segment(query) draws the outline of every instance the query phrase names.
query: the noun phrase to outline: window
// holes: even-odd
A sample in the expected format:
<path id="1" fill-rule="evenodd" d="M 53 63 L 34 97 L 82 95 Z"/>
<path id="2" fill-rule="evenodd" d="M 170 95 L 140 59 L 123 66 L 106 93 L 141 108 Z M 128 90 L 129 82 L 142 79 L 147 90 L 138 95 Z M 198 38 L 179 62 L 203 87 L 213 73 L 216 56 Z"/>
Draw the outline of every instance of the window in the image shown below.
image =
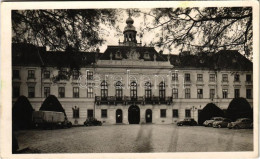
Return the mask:
<path id="1" fill-rule="evenodd" d="M 235 82 L 239 82 L 240 80 L 240 75 L 239 74 L 235 74 L 234 76 L 234 80 Z"/>
<path id="2" fill-rule="evenodd" d="M 87 112 L 87 116 L 88 118 L 93 117 L 93 109 L 88 109 Z"/>
<path id="3" fill-rule="evenodd" d="M 13 79 L 20 79 L 19 70 L 13 70 Z"/>
<path id="4" fill-rule="evenodd" d="M 246 89 L 246 98 L 251 99 L 252 97 L 252 90 L 250 89 Z"/>
<path id="5" fill-rule="evenodd" d="M 251 76 L 252 75 L 248 74 L 246 76 L 246 80 L 247 82 L 251 82 L 252 81 Z"/>
<path id="6" fill-rule="evenodd" d="M 188 99 L 190 98 L 190 88 L 185 88 L 185 98 Z"/>
<path id="7" fill-rule="evenodd" d="M 20 95 L 20 87 L 18 86 L 13 86 L 13 98 L 19 97 Z"/>
<path id="8" fill-rule="evenodd" d="M 234 98 L 236 98 L 240 97 L 240 89 L 235 89 L 234 92 Z"/>
<path id="9" fill-rule="evenodd" d="M 172 76 L 172 80 L 174 81 L 178 81 L 178 73 L 173 73 Z"/>
<path id="10" fill-rule="evenodd" d="M 166 118 L 166 109 L 160 109 L 160 117 L 162 118 Z"/>
<path id="11" fill-rule="evenodd" d="M 215 89 L 210 89 L 210 99 L 214 99 L 215 95 Z"/>
<path id="12" fill-rule="evenodd" d="M 197 92 L 197 97 L 198 99 L 202 99 L 203 97 L 203 89 L 198 89 Z"/>
<path id="13" fill-rule="evenodd" d="M 68 78 L 66 69 L 62 69 L 62 71 L 59 71 L 58 74 L 61 80 L 66 80 Z"/>
<path id="14" fill-rule="evenodd" d="M 224 82 L 228 82 L 228 74 L 222 74 L 222 81 Z"/>
<path id="15" fill-rule="evenodd" d="M 87 71 L 87 79 L 89 80 L 93 80 L 93 72 L 91 71 Z"/>
<path id="16" fill-rule="evenodd" d="M 172 93 L 172 95 L 173 99 L 177 99 L 178 97 L 178 89 L 177 88 L 173 88 Z"/>
<path id="17" fill-rule="evenodd" d="M 197 81 L 203 81 L 203 74 L 197 74 Z"/>
<path id="18" fill-rule="evenodd" d="M 178 113 L 178 109 L 173 109 L 173 118 L 178 118 L 179 114 Z"/>
<path id="19" fill-rule="evenodd" d="M 108 95 L 108 89 L 107 82 L 103 81 L 101 84 L 101 97 L 104 101 L 107 97 Z"/>
<path id="20" fill-rule="evenodd" d="M 79 118 L 79 108 L 76 106 L 75 106 L 72 108 L 73 112 L 73 118 Z"/>
<path id="21" fill-rule="evenodd" d="M 44 87 L 44 97 L 47 98 L 50 94 L 50 87 Z"/>
<path id="22" fill-rule="evenodd" d="M 130 92 L 131 100 L 136 100 L 137 98 L 137 83 L 136 82 L 132 82 L 130 86 Z"/>
<path id="23" fill-rule="evenodd" d="M 93 88 L 91 87 L 87 87 L 87 98 L 93 98 Z"/>
<path id="24" fill-rule="evenodd" d="M 191 117 L 191 110 L 190 109 L 186 109 L 185 112 L 185 117 Z"/>
<path id="25" fill-rule="evenodd" d="M 210 74 L 209 77 L 209 81 L 211 82 L 215 82 L 215 74 Z"/>
<path id="26" fill-rule="evenodd" d="M 159 98 L 162 100 L 166 99 L 165 98 L 165 83 L 163 82 L 162 81 L 159 85 Z"/>
<path id="27" fill-rule="evenodd" d="M 49 79 L 50 77 L 50 71 L 44 71 L 44 79 Z"/>
<path id="28" fill-rule="evenodd" d="M 73 79 L 76 80 L 79 78 L 79 71 L 78 70 L 74 70 L 73 73 Z"/>
<path id="29" fill-rule="evenodd" d="M 35 87 L 28 87 L 28 97 L 30 98 L 34 98 L 35 96 Z"/>
<path id="30" fill-rule="evenodd" d="M 190 75 L 191 74 L 187 73 L 185 75 L 185 81 L 190 81 Z"/>
<path id="31" fill-rule="evenodd" d="M 107 118 L 107 109 L 101 109 L 101 118 Z"/>
<path id="32" fill-rule="evenodd" d="M 117 100 L 122 100 L 123 93 L 122 88 L 122 84 L 119 80 L 117 83 L 116 81 L 116 96 Z"/>
<path id="33" fill-rule="evenodd" d="M 227 89 L 223 89 L 222 92 L 224 100 L 226 98 L 228 98 L 228 90 Z"/>
<path id="34" fill-rule="evenodd" d="M 35 71 L 33 70 L 28 70 L 28 79 L 34 79 L 35 77 Z"/>
<path id="35" fill-rule="evenodd" d="M 77 87 L 73 87 L 73 98 L 79 98 L 79 88 Z"/>
<path id="36" fill-rule="evenodd" d="M 65 96 L 65 87 L 59 87 L 58 90 L 58 97 L 60 98 L 64 98 Z"/>
<path id="37" fill-rule="evenodd" d="M 146 82 L 145 85 L 145 99 L 147 100 L 151 100 L 152 95 L 151 84 L 150 82 Z"/>

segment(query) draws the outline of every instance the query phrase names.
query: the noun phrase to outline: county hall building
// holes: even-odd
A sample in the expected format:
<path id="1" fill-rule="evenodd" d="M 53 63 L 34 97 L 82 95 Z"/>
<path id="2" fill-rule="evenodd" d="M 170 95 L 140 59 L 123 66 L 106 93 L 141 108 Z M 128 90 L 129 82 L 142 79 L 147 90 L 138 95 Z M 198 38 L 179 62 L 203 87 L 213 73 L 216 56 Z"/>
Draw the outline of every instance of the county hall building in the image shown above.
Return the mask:
<path id="1" fill-rule="evenodd" d="M 87 117 L 94 117 L 106 124 L 113 124 L 120 123 L 127 124 L 150 123 L 167 124 L 174 123 L 185 118 L 193 118 L 197 121 L 199 112 L 209 103 L 213 103 L 221 109 L 226 110 L 231 100 L 236 97 L 245 97 L 253 108 L 253 86 L 252 82 L 253 64 L 236 50 L 224 50 L 214 53 L 203 53 L 191 54 L 188 52 L 182 52 L 177 55 L 169 54 L 163 54 L 162 51 L 158 52 L 152 47 L 145 46 L 137 42 L 136 37 L 136 31 L 133 25 L 134 21 L 130 16 L 126 21 L 126 26 L 124 29 L 124 40 L 116 45 L 108 46 L 104 53 L 100 53 L 98 49 L 94 52 L 74 52 L 72 57 L 70 53 L 55 51 L 47 51 L 45 47 L 38 47 L 31 44 L 17 43 L 12 43 L 12 66 L 13 74 L 12 78 L 13 98 L 13 103 L 22 95 L 27 97 L 32 105 L 34 110 L 38 110 L 45 99 L 50 95 L 55 95 L 62 105 L 68 118 L 74 125 L 83 124 Z M 71 76 L 61 76 L 68 73 L 72 62 L 77 66 L 79 71 L 72 71 Z"/>

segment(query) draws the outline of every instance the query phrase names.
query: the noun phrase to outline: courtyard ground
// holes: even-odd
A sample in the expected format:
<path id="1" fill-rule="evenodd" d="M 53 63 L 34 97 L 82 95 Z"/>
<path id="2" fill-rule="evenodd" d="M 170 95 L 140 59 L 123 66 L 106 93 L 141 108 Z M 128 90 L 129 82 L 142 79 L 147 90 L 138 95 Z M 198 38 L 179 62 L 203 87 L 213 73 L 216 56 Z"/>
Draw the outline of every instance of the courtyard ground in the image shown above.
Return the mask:
<path id="1" fill-rule="evenodd" d="M 107 152 L 111 153 L 118 152 L 212 152 L 235 151 L 253 151 L 253 129 L 238 129 L 238 130 L 223 128 L 212 128 L 199 126 L 189 127 L 188 126 L 178 127 L 175 125 L 162 125 L 148 124 L 146 125 L 117 125 L 88 127 L 73 127 L 69 129 L 43 130 L 31 130 L 15 132 L 20 149 L 26 148 L 27 147 L 34 152 L 41 153 L 103 153 Z"/>

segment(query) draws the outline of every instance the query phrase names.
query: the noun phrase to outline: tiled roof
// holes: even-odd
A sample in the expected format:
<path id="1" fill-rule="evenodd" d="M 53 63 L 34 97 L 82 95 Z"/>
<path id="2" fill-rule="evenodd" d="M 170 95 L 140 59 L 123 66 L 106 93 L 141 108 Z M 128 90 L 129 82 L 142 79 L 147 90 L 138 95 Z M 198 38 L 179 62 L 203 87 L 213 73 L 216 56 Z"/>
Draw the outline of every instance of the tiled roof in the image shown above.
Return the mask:
<path id="1" fill-rule="evenodd" d="M 115 53 L 119 51 L 122 55 L 122 58 L 127 58 L 126 54 L 130 51 L 132 47 L 126 46 L 108 46 L 107 50 L 103 53 L 89 52 L 78 52 L 74 53 L 57 51 L 46 51 L 46 48 L 42 47 L 36 47 L 30 44 L 21 43 L 17 44 L 15 42 L 12 46 L 12 66 L 42 66 L 63 67 L 67 67 L 74 64 L 80 67 L 88 66 L 93 63 L 95 63 L 96 59 L 106 60 L 110 60 L 110 53 L 112 53 L 112 60 L 120 60 L 115 57 Z M 170 61 L 174 68 L 188 68 L 211 69 L 217 69 L 248 70 L 253 70 L 253 63 L 237 51 L 233 50 L 224 50 L 217 53 L 200 53 L 196 55 L 183 54 L 177 55 L 170 55 Z M 149 60 L 153 61 L 154 55 L 156 53 L 156 61 L 167 61 L 168 58 L 166 54 L 161 55 L 152 47 L 134 47 L 135 51 L 140 54 L 140 59 Z M 144 53 L 148 53 L 150 58 L 144 58 Z"/>

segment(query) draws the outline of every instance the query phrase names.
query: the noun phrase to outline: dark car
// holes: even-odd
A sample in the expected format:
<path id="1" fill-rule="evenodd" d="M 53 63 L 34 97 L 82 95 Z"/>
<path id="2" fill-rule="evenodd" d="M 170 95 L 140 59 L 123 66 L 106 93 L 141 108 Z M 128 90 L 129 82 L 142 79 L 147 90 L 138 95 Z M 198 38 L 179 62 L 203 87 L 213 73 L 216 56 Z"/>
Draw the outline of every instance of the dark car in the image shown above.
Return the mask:
<path id="1" fill-rule="evenodd" d="M 187 125 L 192 126 L 197 125 L 197 123 L 194 119 L 190 118 L 187 118 L 182 121 L 177 122 L 177 125 L 180 126 Z"/>
<path id="2" fill-rule="evenodd" d="M 101 126 L 102 124 L 102 122 L 97 120 L 96 118 L 90 117 L 89 119 L 88 117 L 84 123 L 85 126 Z"/>
<path id="3" fill-rule="evenodd" d="M 222 119 L 224 120 L 214 121 L 213 123 L 213 127 L 216 128 L 226 128 L 231 121 L 230 119 L 224 118 Z"/>
<path id="4" fill-rule="evenodd" d="M 227 127 L 231 129 L 233 128 L 234 129 L 245 129 L 249 128 L 248 129 L 252 128 L 253 124 L 253 121 L 251 119 L 245 118 L 240 118 L 238 119 L 234 122 L 229 123 Z"/>

